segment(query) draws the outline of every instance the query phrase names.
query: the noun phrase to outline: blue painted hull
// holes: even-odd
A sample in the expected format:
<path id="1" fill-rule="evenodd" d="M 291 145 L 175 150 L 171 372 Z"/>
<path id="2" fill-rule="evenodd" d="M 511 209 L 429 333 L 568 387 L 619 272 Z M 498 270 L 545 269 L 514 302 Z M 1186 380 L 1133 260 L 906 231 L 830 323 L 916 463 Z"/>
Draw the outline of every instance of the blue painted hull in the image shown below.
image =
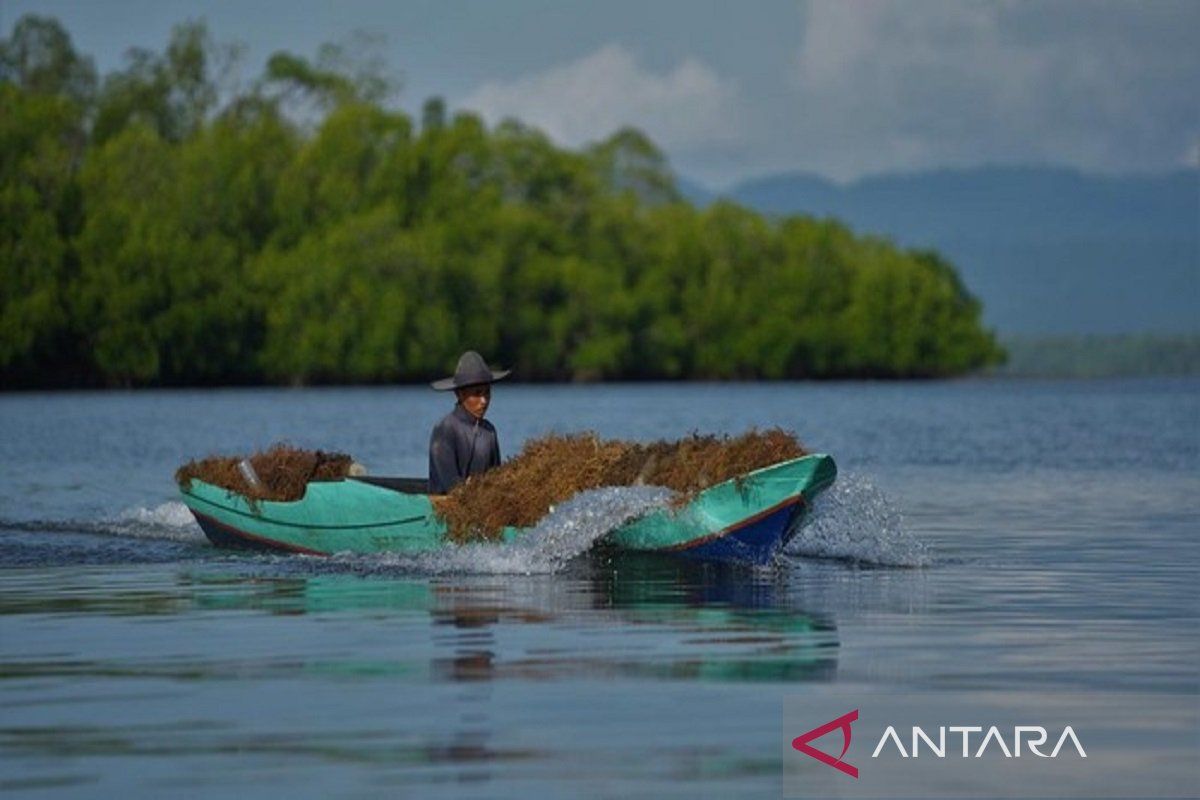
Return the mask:
<path id="1" fill-rule="evenodd" d="M 698 542 L 674 551 L 683 556 L 705 560 L 743 562 L 758 564 L 768 564 L 794 535 L 805 509 L 804 499 L 800 497 L 797 501 L 785 504 L 757 518 Z"/>

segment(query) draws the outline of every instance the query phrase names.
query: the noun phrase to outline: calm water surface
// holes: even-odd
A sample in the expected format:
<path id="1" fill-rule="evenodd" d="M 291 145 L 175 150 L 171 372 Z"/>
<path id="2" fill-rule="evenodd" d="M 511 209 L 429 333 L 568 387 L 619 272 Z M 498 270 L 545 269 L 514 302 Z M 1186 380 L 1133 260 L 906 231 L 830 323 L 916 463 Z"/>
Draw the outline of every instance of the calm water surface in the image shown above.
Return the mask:
<path id="1" fill-rule="evenodd" d="M 211 549 L 176 498 L 171 473 L 184 460 L 216 452 L 242 452 L 279 441 L 350 452 L 377 474 L 422 474 L 429 428 L 445 410 L 445 396 L 413 388 L 0 395 L 0 789 L 27 796 L 496 796 L 778 796 L 781 790 L 780 723 L 784 697 L 832 691 L 1006 693 L 1180 697 L 1194 704 L 1199 691 L 1200 381 L 1162 381 L 659 385 L 497 388 L 492 412 L 506 455 L 543 432 L 592 429 L 605 436 L 644 439 L 782 425 L 837 459 L 842 472 L 787 555 L 771 569 L 743 569 L 597 553 L 570 539 L 542 559 L 453 552 L 417 564 L 383 556 L 323 559 L 230 553 Z"/>

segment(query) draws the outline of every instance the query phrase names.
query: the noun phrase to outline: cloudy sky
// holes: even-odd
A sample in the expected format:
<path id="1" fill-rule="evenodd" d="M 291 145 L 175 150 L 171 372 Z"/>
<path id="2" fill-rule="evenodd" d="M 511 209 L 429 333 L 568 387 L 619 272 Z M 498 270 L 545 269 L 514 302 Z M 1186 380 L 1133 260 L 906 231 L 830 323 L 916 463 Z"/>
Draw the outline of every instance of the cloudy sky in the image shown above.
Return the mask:
<path id="1" fill-rule="evenodd" d="M 541 128 L 562 144 L 579 145 L 629 123 L 645 129 L 667 152 L 677 171 L 714 189 L 773 171 L 807 171 L 844 181 L 881 172 L 1000 163 L 1049 163 L 1107 172 L 1159 171 L 1199 161 L 1200 145 L 1200 0 L 1087 0 L 976 2 L 969 0 L 816 0 L 812 2 L 695 0 L 338 0 L 0 0 L 0 23 L 6 36 L 15 20 L 28 11 L 57 16 L 103 72 L 121 66 L 123 52 L 132 45 L 162 49 L 173 23 L 203 17 L 218 40 L 246 45 L 246 74 L 255 75 L 268 54 L 280 48 L 311 56 L 322 41 L 343 41 L 364 29 L 383 38 L 381 53 L 404 80 L 398 104 L 415 111 L 427 95 L 442 95 L 453 108 L 472 108 L 492 121 L 512 115 Z"/>

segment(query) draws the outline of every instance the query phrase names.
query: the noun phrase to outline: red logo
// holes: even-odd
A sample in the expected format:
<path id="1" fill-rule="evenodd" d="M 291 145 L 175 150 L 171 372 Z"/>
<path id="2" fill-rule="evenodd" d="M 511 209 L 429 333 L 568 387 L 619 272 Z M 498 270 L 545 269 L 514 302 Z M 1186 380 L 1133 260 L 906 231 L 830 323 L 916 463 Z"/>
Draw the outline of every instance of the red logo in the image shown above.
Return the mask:
<path id="1" fill-rule="evenodd" d="M 860 776 L 858 768 L 842 760 L 849 748 L 852 736 L 851 724 L 858 719 L 859 711 L 857 709 L 809 731 L 792 740 L 792 748 L 816 759 L 856 779 Z M 844 739 L 842 750 L 837 759 L 830 755 L 811 746 L 809 742 L 822 737 L 836 729 L 841 729 Z"/>

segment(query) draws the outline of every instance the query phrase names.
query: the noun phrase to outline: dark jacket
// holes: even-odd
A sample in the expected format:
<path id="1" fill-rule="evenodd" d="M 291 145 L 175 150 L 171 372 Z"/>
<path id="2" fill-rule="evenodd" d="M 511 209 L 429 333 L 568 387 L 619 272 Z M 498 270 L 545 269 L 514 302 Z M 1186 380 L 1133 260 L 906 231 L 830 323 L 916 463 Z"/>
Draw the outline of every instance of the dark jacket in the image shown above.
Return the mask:
<path id="1" fill-rule="evenodd" d="M 500 454 L 497 434 L 494 426 L 486 420 L 477 420 L 459 404 L 433 428 L 430 443 L 429 468 L 429 490 L 431 494 L 444 494 L 468 477 L 480 474 L 500 464 Z"/>

